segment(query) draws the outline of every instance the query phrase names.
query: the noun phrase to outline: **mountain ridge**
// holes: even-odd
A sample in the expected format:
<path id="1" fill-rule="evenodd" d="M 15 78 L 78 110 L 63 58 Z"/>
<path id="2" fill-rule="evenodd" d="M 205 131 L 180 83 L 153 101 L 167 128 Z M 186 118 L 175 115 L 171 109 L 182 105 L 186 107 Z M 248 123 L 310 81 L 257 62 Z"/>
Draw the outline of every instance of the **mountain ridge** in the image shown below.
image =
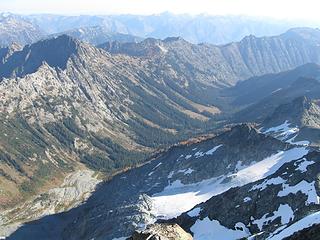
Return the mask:
<path id="1" fill-rule="evenodd" d="M 158 61 L 163 61 L 167 64 L 170 64 L 171 59 L 175 58 L 177 64 L 184 64 L 185 71 L 188 71 L 188 66 L 192 65 L 204 73 L 216 74 L 216 78 L 214 81 L 218 86 L 233 86 L 237 81 L 247 79 L 254 76 L 258 76 L 269 73 L 278 73 L 282 71 L 290 70 L 301 65 L 312 62 L 319 63 L 319 59 L 317 53 L 319 51 L 319 40 L 315 37 L 307 37 L 303 34 L 289 34 L 293 31 L 298 31 L 294 29 L 278 36 L 257 38 L 252 36 L 245 37 L 242 41 L 219 46 L 210 44 L 192 44 L 186 41 L 182 38 L 170 38 L 166 40 L 148 39 L 138 43 L 108 43 L 98 46 L 114 54 L 124 54 L 139 57 L 154 58 Z M 317 29 L 306 29 L 312 34 L 317 36 Z M 203 67 L 209 65 L 211 69 Z M 268 62 L 267 66 L 263 63 Z"/>

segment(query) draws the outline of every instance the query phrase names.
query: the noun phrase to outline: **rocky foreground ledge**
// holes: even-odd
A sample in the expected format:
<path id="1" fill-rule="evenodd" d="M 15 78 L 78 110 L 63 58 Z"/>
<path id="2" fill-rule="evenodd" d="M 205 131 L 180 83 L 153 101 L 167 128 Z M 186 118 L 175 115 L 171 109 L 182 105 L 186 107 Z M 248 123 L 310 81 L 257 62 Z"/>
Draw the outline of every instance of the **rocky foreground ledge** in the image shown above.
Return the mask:
<path id="1" fill-rule="evenodd" d="M 153 225 L 149 225 L 147 229 L 143 231 L 135 231 L 132 236 L 126 240 L 179 240 L 191 240 L 193 239 L 191 235 L 190 234 L 185 232 L 179 225 L 175 224 L 151 224 Z"/>

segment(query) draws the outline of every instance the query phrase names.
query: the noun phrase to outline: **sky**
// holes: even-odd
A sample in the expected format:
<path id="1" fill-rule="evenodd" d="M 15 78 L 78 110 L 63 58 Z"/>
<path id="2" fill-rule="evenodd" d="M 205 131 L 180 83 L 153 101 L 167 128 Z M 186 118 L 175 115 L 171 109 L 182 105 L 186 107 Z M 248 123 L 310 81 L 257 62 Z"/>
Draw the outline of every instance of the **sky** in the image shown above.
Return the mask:
<path id="1" fill-rule="evenodd" d="M 8 12 L 28 14 L 33 13 L 53 13 L 66 15 L 93 14 L 140 14 L 145 15 L 156 14 L 167 11 L 172 13 L 181 14 L 186 13 L 194 15 L 200 14 L 219 15 L 243 15 L 265 17 L 269 17 L 279 19 L 295 19 L 315 21 L 320 21 L 320 0 L 0 0 L 0 12 Z"/>

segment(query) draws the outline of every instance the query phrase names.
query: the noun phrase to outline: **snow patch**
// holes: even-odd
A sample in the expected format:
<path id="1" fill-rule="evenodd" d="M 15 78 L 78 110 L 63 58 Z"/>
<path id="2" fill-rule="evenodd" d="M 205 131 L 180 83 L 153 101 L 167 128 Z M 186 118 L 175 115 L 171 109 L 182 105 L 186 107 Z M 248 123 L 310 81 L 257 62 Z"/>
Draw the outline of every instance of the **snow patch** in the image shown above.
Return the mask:
<path id="1" fill-rule="evenodd" d="M 219 221 L 215 220 L 211 220 L 207 217 L 202 220 L 198 219 L 195 223 L 190 229 L 194 234 L 194 240 L 232 240 L 243 238 L 249 236 L 250 234 L 249 230 L 247 229 L 243 223 L 237 223 L 235 227 L 236 227 L 236 230 L 230 229 L 227 228 L 219 223 Z"/>
<path id="2" fill-rule="evenodd" d="M 160 45 L 158 45 L 159 49 L 164 53 L 167 53 L 168 51 L 164 46 Z"/>
<path id="3" fill-rule="evenodd" d="M 162 162 L 158 163 L 152 170 L 154 170 L 160 166 L 161 164 L 162 166 Z"/>
<path id="4" fill-rule="evenodd" d="M 190 168 L 189 167 L 186 171 L 185 169 L 184 175 L 187 175 L 192 173 L 193 171 L 194 173 L 194 170 Z"/>
<path id="5" fill-rule="evenodd" d="M 295 136 L 290 139 L 285 142 L 287 142 L 291 144 L 297 145 L 306 146 L 310 145 L 310 142 L 306 140 L 304 141 L 300 141 L 294 142 L 295 138 L 299 135 L 297 133 Z"/>
<path id="6" fill-rule="evenodd" d="M 193 155 L 197 158 L 203 157 L 205 154 L 203 152 L 199 151 L 197 152 Z"/>
<path id="7" fill-rule="evenodd" d="M 272 127 L 263 132 L 266 134 L 269 133 L 277 133 L 277 135 L 275 137 L 281 140 L 285 140 L 290 136 L 298 132 L 299 132 L 299 128 L 295 127 L 288 127 L 291 125 L 289 121 L 287 119 L 284 123 L 275 127 Z"/>
<path id="8" fill-rule="evenodd" d="M 302 193 L 308 196 L 307 200 L 306 201 L 306 205 L 315 204 L 319 204 L 319 197 L 317 194 L 315 187 L 315 181 L 314 181 L 310 183 L 304 180 L 293 186 L 289 186 L 288 184 L 283 184 L 283 188 L 278 194 L 279 198 L 280 197 L 286 196 L 292 193 L 293 194 L 295 194 L 300 191 Z"/>
<path id="9" fill-rule="evenodd" d="M 277 185 L 282 184 L 286 182 L 283 178 L 279 177 L 277 177 L 275 178 L 268 179 L 264 180 L 261 184 L 254 185 L 249 191 L 255 190 L 259 189 L 261 191 L 267 188 L 267 186 L 272 185 Z"/>
<path id="10" fill-rule="evenodd" d="M 175 172 L 173 171 L 171 171 L 168 176 L 169 179 L 172 178 Z"/>
<path id="11" fill-rule="evenodd" d="M 245 168 L 247 166 L 243 165 L 242 166 L 242 161 L 238 161 L 235 167 L 235 170 L 238 171 Z"/>
<path id="12" fill-rule="evenodd" d="M 300 161 L 295 163 L 295 166 L 297 166 L 296 170 L 295 168 L 296 172 L 298 170 L 302 173 L 306 172 L 307 171 L 307 167 L 310 165 L 314 164 L 316 162 L 312 161 L 308 161 L 308 160 L 304 158 Z"/>
<path id="13" fill-rule="evenodd" d="M 204 154 L 208 155 L 211 155 L 219 148 L 223 146 L 222 144 L 217 146 L 216 146 L 213 148 L 209 150 Z"/>
<path id="14" fill-rule="evenodd" d="M 199 216 L 201 209 L 202 208 L 198 207 L 192 210 L 187 213 L 188 215 L 188 216 L 192 217 L 196 217 Z"/>
<path id="15" fill-rule="evenodd" d="M 281 219 L 281 224 L 287 224 L 294 219 L 294 213 L 291 207 L 287 204 L 280 204 L 278 210 L 274 211 L 272 216 L 268 217 L 266 216 L 270 215 L 267 213 L 263 215 L 261 219 L 257 219 L 253 221 L 253 224 L 257 224 L 257 225 L 260 230 L 261 231 L 264 225 L 269 222 L 273 221 L 277 218 L 280 217 Z"/>
<path id="16" fill-rule="evenodd" d="M 190 173 L 194 172 L 194 170 L 190 168 L 186 169 L 178 170 L 177 173 L 183 173 L 185 175 L 192 174 Z M 171 171 L 168 176 L 169 179 L 172 178 L 175 173 L 174 171 Z"/>

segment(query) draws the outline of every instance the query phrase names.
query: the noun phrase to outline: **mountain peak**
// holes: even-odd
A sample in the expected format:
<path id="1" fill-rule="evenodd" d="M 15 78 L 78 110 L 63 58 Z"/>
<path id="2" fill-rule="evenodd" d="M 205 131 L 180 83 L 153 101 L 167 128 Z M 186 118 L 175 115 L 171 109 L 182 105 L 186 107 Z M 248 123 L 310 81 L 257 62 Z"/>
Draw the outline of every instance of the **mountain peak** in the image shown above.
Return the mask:
<path id="1" fill-rule="evenodd" d="M 222 133 L 221 137 L 236 144 L 248 141 L 248 140 L 252 140 L 254 139 L 259 140 L 261 135 L 260 136 L 259 132 L 256 127 L 255 124 L 251 123 L 244 123 L 237 125 L 233 126 L 230 130 L 225 132 L 226 133 Z"/>
<path id="2" fill-rule="evenodd" d="M 238 125 L 237 125 L 232 128 L 231 130 L 231 134 L 248 134 L 253 131 L 253 132 L 258 133 L 258 131 L 255 126 L 255 124 L 251 123 L 243 123 Z"/>
<path id="3" fill-rule="evenodd" d="M 67 35 L 62 35 L 54 38 L 42 40 L 30 45 L 26 45 L 22 50 L 13 52 L 11 56 L 7 58 L 2 65 L 0 72 L 0 78 L 10 77 L 13 76 L 20 77 L 34 72 L 45 62 L 51 67 L 56 68 L 65 69 L 67 64 L 68 59 L 73 55 L 77 54 L 82 45 L 81 42 Z"/>
<path id="4" fill-rule="evenodd" d="M 257 38 L 255 35 L 251 34 L 247 36 L 246 36 L 240 41 L 241 43 L 248 42 L 258 39 Z"/>

